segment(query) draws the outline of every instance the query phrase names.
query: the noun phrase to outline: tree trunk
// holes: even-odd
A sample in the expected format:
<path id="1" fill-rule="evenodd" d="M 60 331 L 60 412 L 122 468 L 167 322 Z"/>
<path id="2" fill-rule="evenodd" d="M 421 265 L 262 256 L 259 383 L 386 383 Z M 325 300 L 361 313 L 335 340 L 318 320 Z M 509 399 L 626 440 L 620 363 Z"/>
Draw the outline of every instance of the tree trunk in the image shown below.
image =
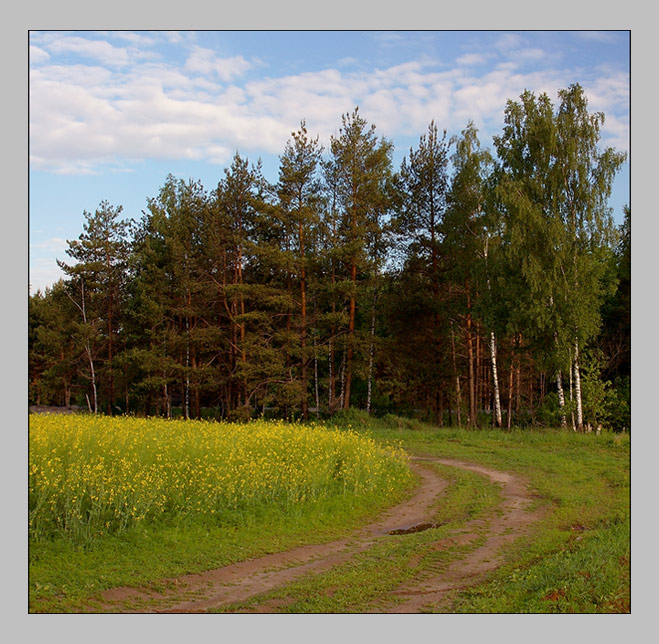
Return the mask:
<path id="1" fill-rule="evenodd" d="M 374 293 L 373 302 L 373 307 L 371 321 L 369 355 L 368 375 L 367 394 L 367 403 L 366 410 L 369 415 L 371 410 L 372 386 L 372 378 L 374 355 L 374 342 L 375 332 L 376 310 L 378 295 L 377 288 Z"/>
<path id="2" fill-rule="evenodd" d="M 521 408 L 521 356 L 519 350 L 516 359 L 516 365 L 515 376 L 516 386 L 515 409 L 515 413 L 519 416 Z M 522 342 L 521 334 L 518 334 L 517 343 L 518 349 L 521 348 Z"/>
<path id="3" fill-rule="evenodd" d="M 184 417 L 186 420 L 190 418 L 190 377 L 189 373 L 190 363 L 190 351 L 189 332 L 190 328 L 189 319 L 186 315 L 186 342 L 185 371 L 184 403 Z"/>
<path id="4" fill-rule="evenodd" d="M 480 325 L 477 321 L 474 326 L 475 328 L 475 405 L 476 415 L 481 407 L 482 386 L 481 369 L 481 332 Z"/>
<path id="5" fill-rule="evenodd" d="M 476 410 L 475 387 L 474 358 L 471 311 L 471 302 L 469 294 L 469 287 L 466 283 L 467 299 L 467 305 L 468 311 L 466 321 L 466 333 L 468 364 L 468 376 L 469 380 L 468 384 L 469 404 L 469 419 L 468 421 L 470 426 L 477 426 Z"/>
<path id="6" fill-rule="evenodd" d="M 98 414 L 98 401 L 95 370 L 94 363 L 89 340 L 88 338 L 85 343 L 85 349 L 90 366 L 90 377 L 92 388 L 93 400 L 93 413 Z M 81 311 L 85 327 L 87 327 L 86 302 L 84 284 L 84 280 L 81 279 L 81 305 L 79 306 L 74 302 Z M 91 412 L 92 408 L 87 402 Z"/>
<path id="7" fill-rule="evenodd" d="M 575 396 L 576 400 L 576 418 L 577 428 L 578 432 L 583 430 L 583 419 L 582 398 L 580 374 L 579 361 L 579 350 L 578 341 L 575 341 L 574 373 Z"/>
<path id="8" fill-rule="evenodd" d="M 353 262 L 351 269 L 352 292 L 350 297 L 349 312 L 349 322 L 347 344 L 347 351 L 344 375 L 345 381 L 343 401 L 343 408 L 347 410 L 350 406 L 351 387 L 355 328 L 356 306 L 356 282 L 357 268 L 356 263 Z"/>
<path id="9" fill-rule="evenodd" d="M 328 376 L 329 380 L 328 387 L 328 405 L 329 413 L 333 414 L 335 410 L 335 404 L 336 380 L 334 368 L 334 345 L 333 341 L 334 333 L 333 327 L 330 331 L 328 363 Z"/>
<path id="10" fill-rule="evenodd" d="M 461 397 L 460 378 L 457 369 L 455 341 L 455 336 L 453 328 L 453 322 L 452 319 L 450 323 L 451 329 L 452 362 L 453 368 L 453 373 L 456 385 L 455 387 L 456 409 L 457 423 L 458 427 L 461 427 Z"/>
<path id="11" fill-rule="evenodd" d="M 508 406 L 507 413 L 507 429 L 511 429 L 512 420 L 513 398 L 513 387 L 514 365 L 514 355 L 511 355 L 510 363 L 509 376 Z"/>
<path id="12" fill-rule="evenodd" d="M 346 353 L 345 348 L 342 353 L 341 367 L 340 372 L 340 379 L 341 391 L 339 399 L 339 408 L 346 408 L 344 405 L 345 397 L 346 375 Z"/>
<path id="13" fill-rule="evenodd" d="M 492 366 L 492 373 L 494 393 L 494 408 L 496 427 L 502 427 L 502 418 L 497 367 L 497 350 L 495 334 L 492 330 L 490 337 L 491 358 Z"/>
<path id="14" fill-rule="evenodd" d="M 566 427 L 567 423 L 565 412 L 565 399 L 562 381 L 562 375 L 560 370 L 558 370 L 556 377 L 558 396 L 559 402 L 559 406 L 561 413 L 561 427 Z"/>
<path id="15" fill-rule="evenodd" d="M 573 401 L 573 374 L 574 374 L 572 358 L 571 351 L 570 352 L 570 369 L 569 388 L 569 392 L 571 407 L 571 422 L 573 431 L 576 431 L 576 426 L 575 421 Z"/>
<path id="16" fill-rule="evenodd" d="M 318 359 L 316 341 L 315 334 L 313 337 L 314 364 L 314 380 L 315 398 L 316 416 L 318 417 L 320 413 L 319 381 L 318 372 Z"/>
<path id="17" fill-rule="evenodd" d="M 301 261 L 300 280 L 300 289 L 301 301 L 300 306 L 301 322 L 300 331 L 301 365 L 302 395 L 301 405 L 302 416 L 305 422 L 308 418 L 307 372 L 306 340 L 307 332 L 306 290 L 306 274 L 305 263 L 304 232 L 302 222 L 300 222 L 298 231 Z"/>

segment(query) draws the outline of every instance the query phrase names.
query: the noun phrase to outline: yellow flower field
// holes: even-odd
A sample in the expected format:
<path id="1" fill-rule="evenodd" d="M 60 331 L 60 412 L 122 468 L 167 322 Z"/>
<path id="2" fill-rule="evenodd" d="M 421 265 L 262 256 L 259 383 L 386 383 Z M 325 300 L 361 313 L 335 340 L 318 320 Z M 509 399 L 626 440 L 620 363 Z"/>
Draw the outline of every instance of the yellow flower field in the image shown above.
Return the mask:
<path id="1" fill-rule="evenodd" d="M 392 491 L 411 478 L 403 451 L 379 446 L 372 440 L 348 430 L 330 430 L 319 426 L 257 420 L 243 425 L 202 421 L 169 421 L 161 419 L 46 414 L 30 416 L 29 465 L 29 527 L 31 539 L 50 538 L 58 535 L 79 542 L 118 531 L 139 523 L 186 515 L 204 515 L 220 524 L 259 504 L 276 504 L 287 508 L 328 496 Z"/>

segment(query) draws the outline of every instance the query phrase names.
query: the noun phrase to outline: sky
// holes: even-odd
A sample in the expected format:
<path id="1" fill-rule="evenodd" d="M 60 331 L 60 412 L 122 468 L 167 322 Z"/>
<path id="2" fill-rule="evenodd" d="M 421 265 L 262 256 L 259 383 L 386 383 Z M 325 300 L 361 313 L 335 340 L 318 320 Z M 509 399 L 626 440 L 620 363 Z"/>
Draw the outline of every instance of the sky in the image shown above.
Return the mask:
<path id="1" fill-rule="evenodd" d="M 556 105 L 558 90 L 577 82 L 585 88 L 590 112 L 605 112 L 601 143 L 629 153 L 630 43 L 628 31 L 553 31 L 150 31 L 30 31 L 29 36 L 29 292 L 46 288 L 62 276 L 55 259 L 67 261 L 67 240 L 77 239 L 82 231 L 84 211 L 93 212 L 102 200 L 123 208 L 122 217 L 139 220 L 149 197 L 156 197 L 168 174 L 201 181 L 206 190 L 214 190 L 236 151 L 254 163 L 261 159 L 266 179 L 277 181 L 279 155 L 303 118 L 308 129 L 327 149 L 331 135 L 338 134 L 342 116 L 358 106 L 361 115 L 394 145 L 395 170 L 432 121 L 449 136 L 458 135 L 471 119 L 478 126 L 481 144 L 492 149 L 492 137 L 501 133 L 506 100 L 517 100 L 524 90 L 548 94 Z M 617 224 L 622 221 L 622 207 L 630 202 L 629 161 L 617 176 L 610 204 Z"/>

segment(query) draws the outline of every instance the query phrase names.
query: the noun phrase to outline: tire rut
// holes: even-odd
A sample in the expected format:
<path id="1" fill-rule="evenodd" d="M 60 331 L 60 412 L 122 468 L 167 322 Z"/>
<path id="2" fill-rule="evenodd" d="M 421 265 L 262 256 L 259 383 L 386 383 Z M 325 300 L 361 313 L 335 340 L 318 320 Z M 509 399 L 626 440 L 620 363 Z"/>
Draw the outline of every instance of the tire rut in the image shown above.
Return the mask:
<path id="1" fill-rule="evenodd" d="M 487 530 L 484 543 L 470 552 L 464 557 L 453 561 L 439 573 L 409 582 L 394 591 L 399 601 L 380 606 L 374 612 L 399 613 L 414 613 L 445 609 L 448 603 L 450 592 L 475 585 L 503 563 L 502 548 L 526 533 L 529 527 L 543 516 L 545 509 L 538 509 L 532 512 L 528 508 L 535 500 L 522 479 L 509 473 L 466 462 L 438 458 L 426 457 L 422 460 L 430 460 L 437 463 L 472 471 L 488 477 L 491 481 L 502 485 L 502 503 L 498 506 L 500 513 L 488 520 L 481 518 L 468 522 L 462 531 L 461 539 L 474 539 L 487 521 Z"/>
<path id="2" fill-rule="evenodd" d="M 464 558 L 450 564 L 446 570 L 424 578 L 401 587 L 394 592 L 403 602 L 389 604 L 371 612 L 418 612 L 430 605 L 435 606 L 445 599 L 447 591 L 475 582 L 499 564 L 497 553 L 503 545 L 517 538 L 540 514 L 525 511 L 532 499 L 522 481 L 508 473 L 461 461 L 424 456 L 411 458 L 410 467 L 422 480 L 411 497 L 382 513 L 378 520 L 360 529 L 348 537 L 323 544 L 297 547 L 285 552 L 274 553 L 209 571 L 163 580 L 166 590 L 159 592 L 126 587 L 110 589 L 101 594 L 100 609 L 105 612 L 170 613 L 201 613 L 239 602 L 287 584 L 307 574 L 317 574 L 343 563 L 371 547 L 378 538 L 393 532 L 403 534 L 432 521 L 433 508 L 449 484 L 427 463 L 435 463 L 470 470 L 483 475 L 502 486 L 502 516 L 490 519 L 486 542 Z M 457 543 L 470 541 L 474 535 L 455 534 L 448 538 Z M 268 612 L 276 608 L 270 601 L 253 609 Z M 483 525 L 483 518 L 468 523 L 467 530 L 472 532 L 478 524 Z M 436 543 L 437 548 L 450 547 L 448 539 Z"/>

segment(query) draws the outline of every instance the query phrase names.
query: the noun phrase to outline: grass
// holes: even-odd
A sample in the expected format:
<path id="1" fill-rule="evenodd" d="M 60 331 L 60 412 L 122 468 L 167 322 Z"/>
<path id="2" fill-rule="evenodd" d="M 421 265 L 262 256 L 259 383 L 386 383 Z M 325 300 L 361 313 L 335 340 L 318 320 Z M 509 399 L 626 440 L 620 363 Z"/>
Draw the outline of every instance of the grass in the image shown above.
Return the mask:
<path id="1" fill-rule="evenodd" d="M 466 591 L 454 594 L 452 602 L 441 611 L 479 613 L 554 613 L 630 612 L 630 435 L 610 434 L 576 434 L 570 431 L 517 429 L 510 431 L 431 428 L 415 421 L 402 428 L 386 421 L 370 420 L 352 412 L 351 425 L 383 442 L 403 440 L 406 450 L 473 461 L 525 476 L 540 502 L 549 501 L 551 509 L 529 537 L 521 540 L 506 550 L 506 563 L 484 583 Z"/>
<path id="2" fill-rule="evenodd" d="M 219 613 L 240 611 L 249 612 L 258 604 L 269 604 L 280 606 L 280 612 L 293 613 L 358 613 L 377 610 L 382 598 L 390 599 L 399 586 L 428 571 L 438 571 L 453 560 L 479 545 L 481 540 L 477 538 L 465 545 L 449 543 L 441 549 L 433 548 L 436 542 L 447 538 L 471 519 L 495 510 L 500 499 L 500 488 L 480 475 L 454 468 L 431 464 L 451 484 L 437 507 L 432 521 L 439 527 L 402 536 L 386 536 L 368 550 L 357 555 L 351 560 L 324 573 L 306 577 L 283 588 L 263 594 L 246 601 L 223 607 L 214 611 Z"/>
<path id="3" fill-rule="evenodd" d="M 30 611 L 35 612 L 82 610 L 100 590 L 122 585 L 145 585 L 165 577 L 217 567 L 253 556 L 328 539 L 356 526 L 408 491 L 412 478 L 400 449 L 384 447 L 357 433 L 320 427 L 257 422 L 248 425 L 79 416 L 33 416 L 30 428 L 30 478 L 29 501 L 30 539 Z"/>
<path id="4" fill-rule="evenodd" d="M 476 586 L 452 594 L 450 603 L 430 609 L 441 612 L 494 613 L 553 613 L 630 612 L 630 441 L 628 435 L 585 435 L 559 430 L 492 430 L 442 429 L 395 417 L 375 419 L 353 411 L 334 418 L 327 428 L 361 437 L 368 444 L 398 449 L 401 443 L 407 451 L 475 462 L 524 476 L 539 504 L 549 509 L 530 534 L 504 548 L 504 564 Z M 155 522 L 142 521 L 86 542 L 55 535 L 33 540 L 30 546 L 30 595 L 32 612 L 84 611 L 98 591 L 118 585 L 146 585 L 167 577 L 206 569 L 306 543 L 322 542 L 345 535 L 409 493 L 409 479 L 398 477 L 388 490 L 355 490 L 338 494 L 320 494 L 299 504 L 254 503 L 249 510 L 228 509 L 220 523 L 203 513 L 181 513 L 175 520 Z M 302 578 L 282 588 L 221 610 L 249 610 L 265 601 L 281 612 L 361 612 L 382 609 L 400 584 L 418 582 L 478 546 L 479 540 L 438 549 L 432 545 L 459 530 L 467 521 L 496 512 L 500 489 L 482 476 L 454 468 L 437 466 L 450 484 L 436 509 L 435 528 L 414 534 L 382 537 L 373 547 L 327 572 Z"/>

